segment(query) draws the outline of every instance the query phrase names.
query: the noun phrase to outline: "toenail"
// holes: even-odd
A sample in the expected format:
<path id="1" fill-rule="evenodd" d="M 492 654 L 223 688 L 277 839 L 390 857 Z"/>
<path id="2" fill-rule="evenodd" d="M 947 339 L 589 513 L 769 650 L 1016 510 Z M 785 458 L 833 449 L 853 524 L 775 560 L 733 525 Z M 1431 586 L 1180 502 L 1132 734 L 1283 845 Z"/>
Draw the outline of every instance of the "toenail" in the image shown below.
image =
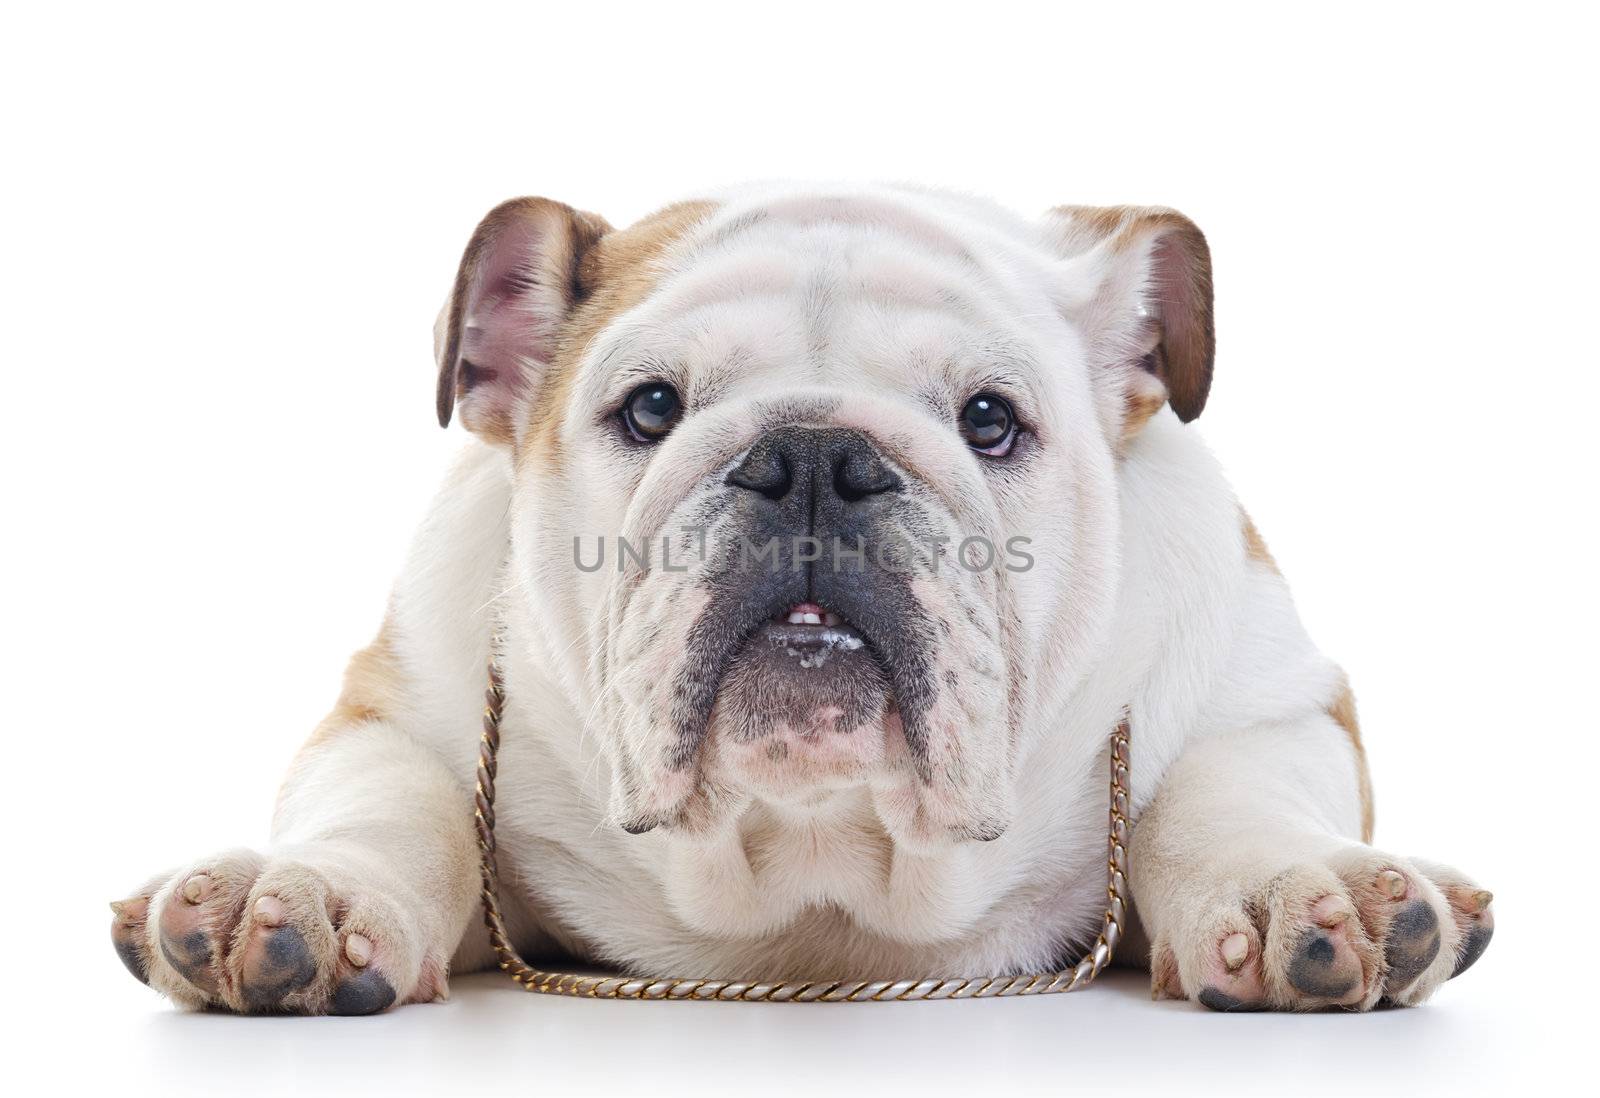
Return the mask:
<path id="1" fill-rule="evenodd" d="M 1326 928 L 1333 928 L 1345 922 L 1351 914 L 1350 905 L 1340 896 L 1332 894 L 1324 897 L 1311 907 L 1311 918 L 1319 925 Z"/>
<path id="2" fill-rule="evenodd" d="M 204 873 L 198 873 L 188 879 L 183 886 L 182 893 L 186 901 L 192 904 L 197 904 L 203 901 L 210 893 L 212 889 L 212 879 Z"/>
<path id="3" fill-rule="evenodd" d="M 1380 888 L 1388 894 L 1391 898 L 1398 899 L 1404 896 L 1407 890 L 1406 878 L 1395 870 L 1383 870 L 1378 875 L 1378 883 Z"/>
<path id="4" fill-rule="evenodd" d="M 1473 908 L 1474 912 L 1481 912 L 1489 907 L 1493 901 L 1494 897 L 1492 892 L 1488 890 L 1478 890 L 1472 894 Z"/>
<path id="5" fill-rule="evenodd" d="M 369 939 L 362 935 L 352 933 L 347 937 L 345 945 L 345 953 L 350 963 L 357 967 L 365 967 L 371 959 L 373 951 L 373 946 Z"/>
<path id="6" fill-rule="evenodd" d="M 1236 931 L 1222 940 L 1220 947 L 1221 956 L 1227 968 L 1231 971 L 1238 969 L 1244 962 L 1248 955 L 1249 945 L 1247 935 Z"/>
<path id="7" fill-rule="evenodd" d="M 148 900 L 140 897 L 122 901 L 113 901 L 110 906 L 118 922 L 124 925 L 131 925 L 148 915 Z"/>
<path id="8" fill-rule="evenodd" d="M 285 910 L 282 901 L 277 897 L 270 895 L 264 895 L 258 898 L 254 906 L 254 914 L 257 921 L 268 927 L 275 927 L 283 925 L 285 918 Z"/>

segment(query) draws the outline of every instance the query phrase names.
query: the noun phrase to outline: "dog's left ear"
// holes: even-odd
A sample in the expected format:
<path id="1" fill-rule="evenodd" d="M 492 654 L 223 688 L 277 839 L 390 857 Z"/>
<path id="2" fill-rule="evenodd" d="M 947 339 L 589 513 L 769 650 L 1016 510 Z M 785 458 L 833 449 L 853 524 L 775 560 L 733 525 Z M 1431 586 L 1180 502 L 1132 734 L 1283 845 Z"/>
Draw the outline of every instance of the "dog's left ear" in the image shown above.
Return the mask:
<path id="1" fill-rule="evenodd" d="M 1215 348 L 1211 262 L 1205 237 L 1190 220 L 1173 210 L 1156 207 L 1096 207 L 1066 206 L 1050 211 L 1049 226 L 1071 264 L 1070 280 L 1080 297 L 1068 306 L 1087 332 L 1093 365 L 1119 399 L 1112 413 L 1124 439 L 1134 434 L 1166 402 L 1184 423 L 1196 419 L 1204 408 L 1211 383 Z"/>
<path id="2" fill-rule="evenodd" d="M 440 424 L 447 427 L 459 400 L 463 425 L 488 440 L 509 444 L 515 433 L 514 416 L 519 400 L 535 392 L 555 353 L 566 318 L 580 296 L 578 270 L 585 253 L 611 228 L 602 218 L 545 198 L 519 198 L 502 203 L 482 219 L 464 251 L 450 296 L 435 327 L 435 350 L 438 367 L 436 406 Z"/>

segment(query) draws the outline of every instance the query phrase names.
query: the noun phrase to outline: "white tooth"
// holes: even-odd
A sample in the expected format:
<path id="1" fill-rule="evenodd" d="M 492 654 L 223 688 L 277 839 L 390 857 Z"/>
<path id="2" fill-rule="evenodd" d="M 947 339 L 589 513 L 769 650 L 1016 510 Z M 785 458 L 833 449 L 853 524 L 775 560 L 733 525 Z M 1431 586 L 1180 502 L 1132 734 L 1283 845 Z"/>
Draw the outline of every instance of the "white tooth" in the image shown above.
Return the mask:
<path id="1" fill-rule="evenodd" d="M 821 615 L 811 612 L 807 612 L 802 615 L 805 624 L 821 625 Z"/>
<path id="2" fill-rule="evenodd" d="M 805 615 L 801 612 L 796 611 L 789 614 L 787 620 L 788 624 L 804 624 Z"/>

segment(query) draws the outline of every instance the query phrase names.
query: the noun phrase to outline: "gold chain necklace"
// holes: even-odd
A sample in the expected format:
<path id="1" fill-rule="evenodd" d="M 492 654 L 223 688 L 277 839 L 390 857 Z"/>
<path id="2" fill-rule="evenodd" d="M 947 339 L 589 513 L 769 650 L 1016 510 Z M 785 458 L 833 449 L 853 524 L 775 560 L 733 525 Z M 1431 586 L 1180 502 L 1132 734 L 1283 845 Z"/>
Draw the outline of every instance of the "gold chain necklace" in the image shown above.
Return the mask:
<path id="1" fill-rule="evenodd" d="M 1127 907 L 1127 870 L 1129 719 L 1125 709 L 1110 737 L 1110 802 L 1107 871 L 1107 905 L 1101 932 L 1091 949 L 1076 965 L 1058 972 L 1011 976 L 853 981 L 786 981 L 695 979 L 584 975 L 536 969 L 525 962 L 510 941 L 500 909 L 495 836 L 495 783 L 505 691 L 497 665 L 490 659 L 475 800 L 476 827 L 480 851 L 484 918 L 500 967 L 527 991 L 597 998 L 790 1002 L 906 1001 L 998 997 L 1068 992 L 1084 988 L 1107 966 L 1124 930 Z"/>

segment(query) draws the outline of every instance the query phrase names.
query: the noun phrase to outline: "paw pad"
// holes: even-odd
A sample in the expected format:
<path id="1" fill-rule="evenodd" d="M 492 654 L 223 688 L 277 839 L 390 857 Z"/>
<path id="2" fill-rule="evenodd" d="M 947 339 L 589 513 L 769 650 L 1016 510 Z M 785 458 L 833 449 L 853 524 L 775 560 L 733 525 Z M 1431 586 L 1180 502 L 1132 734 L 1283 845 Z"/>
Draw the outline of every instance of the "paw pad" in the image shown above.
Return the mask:
<path id="1" fill-rule="evenodd" d="M 1390 993 L 1402 991 L 1417 979 L 1435 959 L 1441 947 L 1441 937 L 1439 919 L 1431 904 L 1420 898 L 1406 903 L 1396 914 L 1389 928 L 1385 952 L 1387 968 L 1386 991 Z"/>
<path id="2" fill-rule="evenodd" d="M 1340 1004 L 1354 1003 L 1363 996 L 1361 964 L 1359 958 L 1341 932 L 1318 926 L 1305 930 L 1293 949 L 1287 968 L 1287 979 L 1295 989 L 1306 995 Z"/>
<path id="3" fill-rule="evenodd" d="M 246 1006 L 252 1010 L 269 1010 L 279 1007 L 286 996 L 307 986 L 315 979 L 318 969 L 312 953 L 300 931 L 292 926 L 259 926 L 255 931 L 244 960 L 241 989 Z"/>
<path id="4" fill-rule="evenodd" d="M 1265 1005 L 1258 1002 L 1246 1002 L 1229 995 L 1213 987 L 1208 986 L 1201 991 L 1197 997 L 1201 1004 L 1211 1010 L 1230 1013 L 1262 1011 Z"/>
<path id="5" fill-rule="evenodd" d="M 376 969 L 365 969 L 341 982 L 337 985 L 327 1011 L 335 1015 L 365 1015 L 379 1012 L 392 1005 L 395 999 L 394 989 Z"/>
<path id="6" fill-rule="evenodd" d="M 1165 927 L 1153 916 L 1152 979 L 1156 997 L 1191 998 L 1213 1011 L 1370 1009 L 1382 1003 L 1409 1006 L 1425 1001 L 1447 978 L 1473 966 L 1493 936 L 1492 894 L 1449 866 L 1399 859 L 1369 847 L 1352 844 L 1335 850 L 1309 849 L 1301 859 L 1264 863 L 1258 876 L 1241 878 L 1239 866 L 1230 864 L 1213 891 L 1197 888 Z"/>
<path id="7" fill-rule="evenodd" d="M 397 1004 L 445 998 L 449 952 L 441 946 L 419 948 L 392 882 L 354 876 L 338 856 L 315 862 L 265 858 L 251 850 L 227 851 L 178 874 L 162 874 L 131 898 L 113 903 L 112 941 L 121 961 L 133 975 L 187 1007 L 219 1007 L 241 1013 L 373 1014 Z"/>

